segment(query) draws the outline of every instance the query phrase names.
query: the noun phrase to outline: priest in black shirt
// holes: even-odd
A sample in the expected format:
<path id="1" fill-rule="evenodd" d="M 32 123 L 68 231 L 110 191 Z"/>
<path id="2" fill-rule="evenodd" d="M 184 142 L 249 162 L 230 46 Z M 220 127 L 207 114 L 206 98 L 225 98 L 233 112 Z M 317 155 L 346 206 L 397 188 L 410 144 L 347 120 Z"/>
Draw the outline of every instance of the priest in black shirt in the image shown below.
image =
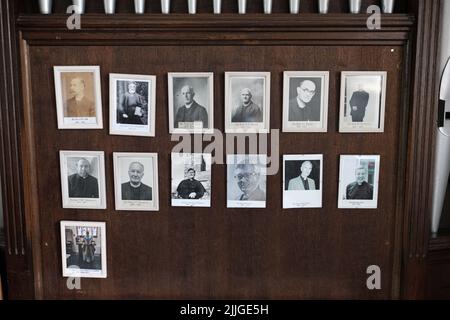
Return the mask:
<path id="1" fill-rule="evenodd" d="M 73 174 L 68 177 L 69 198 L 99 198 L 98 180 L 94 177 L 90 175 L 90 164 L 88 160 L 83 158 L 78 161 L 76 165 L 77 173 Z"/>
<path id="2" fill-rule="evenodd" d="M 204 129 L 208 128 L 208 114 L 205 108 L 199 104 L 194 100 L 195 94 L 194 89 L 190 86 L 185 85 L 181 91 L 183 98 L 184 96 L 185 104 L 179 108 L 176 114 L 174 124 L 174 128 L 191 128 L 185 125 L 193 126 L 195 122 L 202 123 L 202 128 Z"/>
<path id="3" fill-rule="evenodd" d="M 121 188 L 122 192 L 122 200 L 129 200 L 148 201 L 152 201 L 152 188 L 146 185 L 141 182 L 144 175 L 144 166 L 139 162 L 132 162 L 129 167 L 128 173 L 129 175 L 130 181 L 122 184 Z"/>
<path id="4" fill-rule="evenodd" d="M 194 179 L 196 173 L 194 169 L 190 168 L 187 172 L 187 179 L 181 181 L 177 188 L 177 193 L 179 198 L 186 199 L 201 199 L 204 195 L 206 191 L 202 184 L 198 180 Z"/>
<path id="5" fill-rule="evenodd" d="M 346 186 L 346 200 L 373 200 L 373 186 L 366 182 L 367 178 L 367 172 L 366 168 L 362 167 L 358 167 L 356 170 L 356 181 Z"/>

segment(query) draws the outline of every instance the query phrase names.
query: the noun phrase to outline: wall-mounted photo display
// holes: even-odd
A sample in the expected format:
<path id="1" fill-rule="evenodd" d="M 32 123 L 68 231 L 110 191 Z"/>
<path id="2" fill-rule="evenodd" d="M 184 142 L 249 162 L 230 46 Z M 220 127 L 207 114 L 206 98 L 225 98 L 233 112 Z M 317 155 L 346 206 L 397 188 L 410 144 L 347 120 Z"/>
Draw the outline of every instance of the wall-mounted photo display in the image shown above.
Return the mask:
<path id="1" fill-rule="evenodd" d="M 211 154 L 195 153 L 171 153 L 172 166 L 171 201 L 173 207 L 211 207 L 211 186 L 212 182 L 211 177 L 211 163 L 212 159 Z"/>
<path id="2" fill-rule="evenodd" d="M 340 162 L 339 185 L 339 191 L 338 208 L 361 209 L 376 209 L 377 207 L 379 181 L 380 159 L 380 155 L 340 155 Z"/>
<path id="3" fill-rule="evenodd" d="M 103 129 L 102 105 L 100 75 L 100 66 L 54 66 L 54 72 L 55 90 L 57 113 L 58 129 Z"/>
<path id="4" fill-rule="evenodd" d="M 175 134 L 188 134 L 186 133 L 211 134 L 214 132 L 214 94 L 213 73 L 168 73 L 168 92 L 169 124 L 169 132 Z"/>
<path id="5" fill-rule="evenodd" d="M 106 240 L 106 227 L 104 222 L 63 221 L 60 222 L 62 258 L 62 267 L 63 277 L 96 278 L 107 278 Z"/>
<path id="6" fill-rule="evenodd" d="M 225 133 L 268 133 L 270 129 L 270 72 L 225 72 Z"/>
<path id="7" fill-rule="evenodd" d="M 61 181 L 63 208 L 84 209 L 106 209 L 105 174 L 104 151 L 60 151 L 60 159 Z"/>
<path id="8" fill-rule="evenodd" d="M 159 211 L 158 174 L 158 158 L 156 153 L 113 153 L 114 171 L 115 201 L 115 210 L 142 211 Z"/>
<path id="9" fill-rule="evenodd" d="M 144 136 L 155 136 L 155 120 L 156 92 L 156 76 L 117 74 L 110 74 L 110 134 L 115 135 Z"/>
<path id="10" fill-rule="evenodd" d="M 339 132 L 347 133 L 356 132 L 384 132 L 385 108 L 386 94 L 387 72 L 342 72 L 341 79 L 340 123 L 339 128 Z"/>
<path id="11" fill-rule="evenodd" d="M 285 71 L 284 76 L 283 113 L 283 132 L 327 132 L 329 84 L 329 71 Z"/>
<path id="12" fill-rule="evenodd" d="M 266 208 L 267 172 L 266 168 L 267 164 L 267 155 L 249 155 L 240 154 L 236 155 L 227 155 L 227 208 Z"/>
<path id="13" fill-rule="evenodd" d="M 283 183 L 283 209 L 298 208 L 322 208 L 322 194 L 323 190 L 322 186 L 323 176 L 323 155 L 319 154 L 320 155 L 283 155 L 283 170 L 284 174 Z"/>

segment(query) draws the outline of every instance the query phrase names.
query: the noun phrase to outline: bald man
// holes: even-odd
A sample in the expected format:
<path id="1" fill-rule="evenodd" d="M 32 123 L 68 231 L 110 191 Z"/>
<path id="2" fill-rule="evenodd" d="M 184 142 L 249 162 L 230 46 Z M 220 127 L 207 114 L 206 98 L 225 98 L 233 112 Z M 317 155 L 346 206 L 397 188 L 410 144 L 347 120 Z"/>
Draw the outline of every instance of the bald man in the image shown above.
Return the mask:
<path id="1" fill-rule="evenodd" d="M 64 117 L 95 117 L 96 115 L 94 102 L 89 99 L 85 96 L 85 92 L 86 86 L 85 81 L 79 77 L 75 77 L 70 82 L 70 94 L 72 97 L 66 101 L 64 108 Z"/>
<path id="2" fill-rule="evenodd" d="M 311 102 L 316 93 L 316 86 L 314 82 L 310 80 L 302 80 L 297 88 L 297 96 L 289 101 L 289 121 L 320 121 L 320 106 L 312 104 Z"/>
<path id="3" fill-rule="evenodd" d="M 241 101 L 242 101 L 241 105 L 237 107 L 235 112 L 232 117 L 232 122 L 236 123 L 255 122 L 263 122 L 263 114 L 261 108 L 257 104 L 253 102 L 252 97 L 252 91 L 248 88 L 244 88 L 241 92 Z"/>
<path id="4" fill-rule="evenodd" d="M 90 175 L 91 168 L 88 160 L 82 158 L 77 162 L 76 167 L 77 173 L 73 174 L 68 177 L 69 194 L 69 198 L 99 198 L 98 180 L 94 177 Z"/>
<path id="5" fill-rule="evenodd" d="M 122 200 L 129 200 L 148 201 L 152 201 L 152 188 L 142 183 L 142 179 L 144 175 L 144 166 L 139 162 L 132 162 L 129 167 L 128 174 L 131 181 L 121 184 Z"/>
<path id="6" fill-rule="evenodd" d="M 174 121 L 174 128 L 189 128 L 196 122 L 202 123 L 202 128 L 208 128 L 208 115 L 206 109 L 202 106 L 197 103 L 194 99 L 195 95 L 194 89 L 190 86 L 187 85 L 182 87 L 181 92 L 185 104 L 179 108 L 176 114 Z M 188 126 L 185 125 L 188 124 Z"/>

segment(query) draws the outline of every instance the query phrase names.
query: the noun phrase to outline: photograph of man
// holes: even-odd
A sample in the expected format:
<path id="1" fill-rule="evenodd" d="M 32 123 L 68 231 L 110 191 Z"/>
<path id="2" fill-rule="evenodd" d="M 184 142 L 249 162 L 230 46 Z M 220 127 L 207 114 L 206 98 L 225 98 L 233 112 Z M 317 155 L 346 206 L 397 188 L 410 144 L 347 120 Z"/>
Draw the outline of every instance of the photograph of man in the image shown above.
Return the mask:
<path id="1" fill-rule="evenodd" d="M 252 99 L 252 93 L 249 88 L 245 88 L 240 91 L 241 104 L 236 108 L 234 113 L 232 117 L 232 122 L 236 123 L 255 122 L 263 122 L 263 113 L 261 107 L 256 104 Z"/>
<path id="2" fill-rule="evenodd" d="M 194 88 L 188 85 L 184 85 L 181 90 L 181 94 L 184 101 L 184 105 L 179 108 L 176 114 L 174 121 L 174 128 L 179 128 L 181 123 L 185 123 L 202 122 L 203 128 L 208 128 L 208 114 L 205 107 L 204 107 L 199 104 L 194 100 L 195 94 Z"/>
<path id="3" fill-rule="evenodd" d="M 363 89 L 362 85 L 359 85 L 359 87 L 357 91 L 353 92 L 353 93 L 349 102 L 350 107 L 351 109 L 350 114 L 352 118 L 352 122 L 363 122 L 366 114 L 366 109 L 368 105 L 369 101 L 369 93 L 364 90 Z"/>
<path id="4" fill-rule="evenodd" d="M 266 201 L 266 195 L 264 191 L 260 188 L 261 171 L 259 166 L 251 163 L 247 160 L 243 160 L 235 166 L 234 173 L 234 177 L 241 192 L 241 194 L 234 200 L 245 201 Z"/>
<path id="5" fill-rule="evenodd" d="M 300 171 L 301 171 L 300 175 L 297 177 L 290 180 L 289 181 L 288 186 L 288 190 L 300 190 L 304 191 L 311 190 L 316 190 L 315 181 L 309 177 L 313 168 L 313 166 L 312 162 L 307 160 L 302 163 Z"/>
<path id="6" fill-rule="evenodd" d="M 93 101 L 86 96 L 86 84 L 85 80 L 78 76 L 70 79 L 69 92 L 71 97 L 65 101 L 64 108 L 64 117 L 95 117 L 96 115 L 95 105 Z"/>
<path id="7" fill-rule="evenodd" d="M 129 81 L 127 87 L 127 91 L 119 96 L 118 107 L 118 116 L 117 123 L 128 124 L 141 125 L 146 124 L 145 118 L 144 120 L 145 113 L 144 111 L 147 106 L 146 98 L 137 92 L 137 83 L 133 81 Z M 119 81 L 118 84 L 119 86 L 121 81 Z"/>
<path id="8" fill-rule="evenodd" d="M 356 169 L 355 172 L 356 177 L 356 181 L 349 184 L 346 188 L 346 200 L 373 200 L 373 186 L 367 182 L 368 173 L 366 168 L 361 166 Z"/>
<path id="9" fill-rule="evenodd" d="M 289 102 L 289 114 L 288 121 L 320 121 L 320 99 L 313 100 L 316 94 L 316 85 L 312 80 L 304 79 L 300 81 L 298 86 L 296 89 L 297 96 L 295 98 L 291 98 Z M 299 81 L 294 78 L 290 81 Z"/>
<path id="10" fill-rule="evenodd" d="M 176 190 L 178 198 L 187 199 L 201 199 L 204 195 L 206 191 L 202 183 L 195 179 L 196 171 L 192 168 L 187 169 L 187 179 L 181 181 Z"/>
<path id="11" fill-rule="evenodd" d="M 130 181 L 121 184 L 122 200 L 129 200 L 148 201 L 152 201 L 152 188 L 142 183 L 142 179 L 144 175 L 144 167 L 142 163 L 138 162 L 132 162 L 129 166 L 128 173 Z"/>
<path id="12" fill-rule="evenodd" d="M 84 158 L 81 159 L 76 162 L 76 172 L 68 177 L 69 198 L 99 198 L 98 180 L 90 174 L 91 167 L 89 161 Z"/>

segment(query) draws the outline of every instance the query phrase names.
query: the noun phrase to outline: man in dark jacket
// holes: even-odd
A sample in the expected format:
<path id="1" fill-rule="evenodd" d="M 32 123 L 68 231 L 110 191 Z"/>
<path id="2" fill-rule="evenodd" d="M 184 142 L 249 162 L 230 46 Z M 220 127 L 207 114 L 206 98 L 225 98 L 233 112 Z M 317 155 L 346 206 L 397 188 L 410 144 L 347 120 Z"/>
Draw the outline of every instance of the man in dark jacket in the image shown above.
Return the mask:
<path id="1" fill-rule="evenodd" d="M 261 109 L 258 105 L 253 102 L 251 90 L 246 88 L 241 91 L 241 95 L 242 105 L 238 106 L 235 112 L 232 117 L 232 122 L 237 123 L 242 122 L 240 123 L 251 122 L 263 122 L 263 114 Z"/>
<path id="2" fill-rule="evenodd" d="M 94 177 L 90 175 L 90 164 L 88 160 L 81 158 L 77 163 L 76 167 L 77 173 L 73 174 L 68 177 L 69 194 L 69 198 L 99 198 L 98 180 Z"/>
<path id="3" fill-rule="evenodd" d="M 187 172 L 187 179 L 181 181 L 177 188 L 177 194 L 179 198 L 186 199 L 201 199 L 204 195 L 206 191 L 204 187 L 198 180 L 194 179 L 196 173 L 194 169 L 190 168 Z"/>
<path id="4" fill-rule="evenodd" d="M 176 114 L 174 122 L 174 127 L 176 128 L 191 129 L 195 122 L 202 122 L 202 128 L 208 128 L 208 115 L 206 109 L 202 106 L 197 103 L 194 99 L 195 95 L 194 89 L 189 86 L 184 86 L 181 91 L 185 101 L 185 104 L 179 108 Z"/>
<path id="5" fill-rule="evenodd" d="M 356 174 L 356 181 L 348 185 L 346 189 L 346 200 L 373 200 L 373 186 L 366 182 L 367 178 L 367 170 L 363 167 L 358 167 L 355 172 Z"/>
<path id="6" fill-rule="evenodd" d="M 359 90 L 354 92 L 349 102 L 351 109 L 350 115 L 352 116 L 352 121 L 355 122 L 363 122 L 368 104 L 369 98 L 369 93 L 360 88 Z"/>
<path id="7" fill-rule="evenodd" d="M 130 181 L 122 184 L 121 188 L 122 194 L 122 200 L 129 200 L 148 201 L 152 201 L 152 188 L 142 183 L 142 179 L 144 175 L 144 166 L 139 162 L 134 162 L 130 164 L 128 172 Z"/>

